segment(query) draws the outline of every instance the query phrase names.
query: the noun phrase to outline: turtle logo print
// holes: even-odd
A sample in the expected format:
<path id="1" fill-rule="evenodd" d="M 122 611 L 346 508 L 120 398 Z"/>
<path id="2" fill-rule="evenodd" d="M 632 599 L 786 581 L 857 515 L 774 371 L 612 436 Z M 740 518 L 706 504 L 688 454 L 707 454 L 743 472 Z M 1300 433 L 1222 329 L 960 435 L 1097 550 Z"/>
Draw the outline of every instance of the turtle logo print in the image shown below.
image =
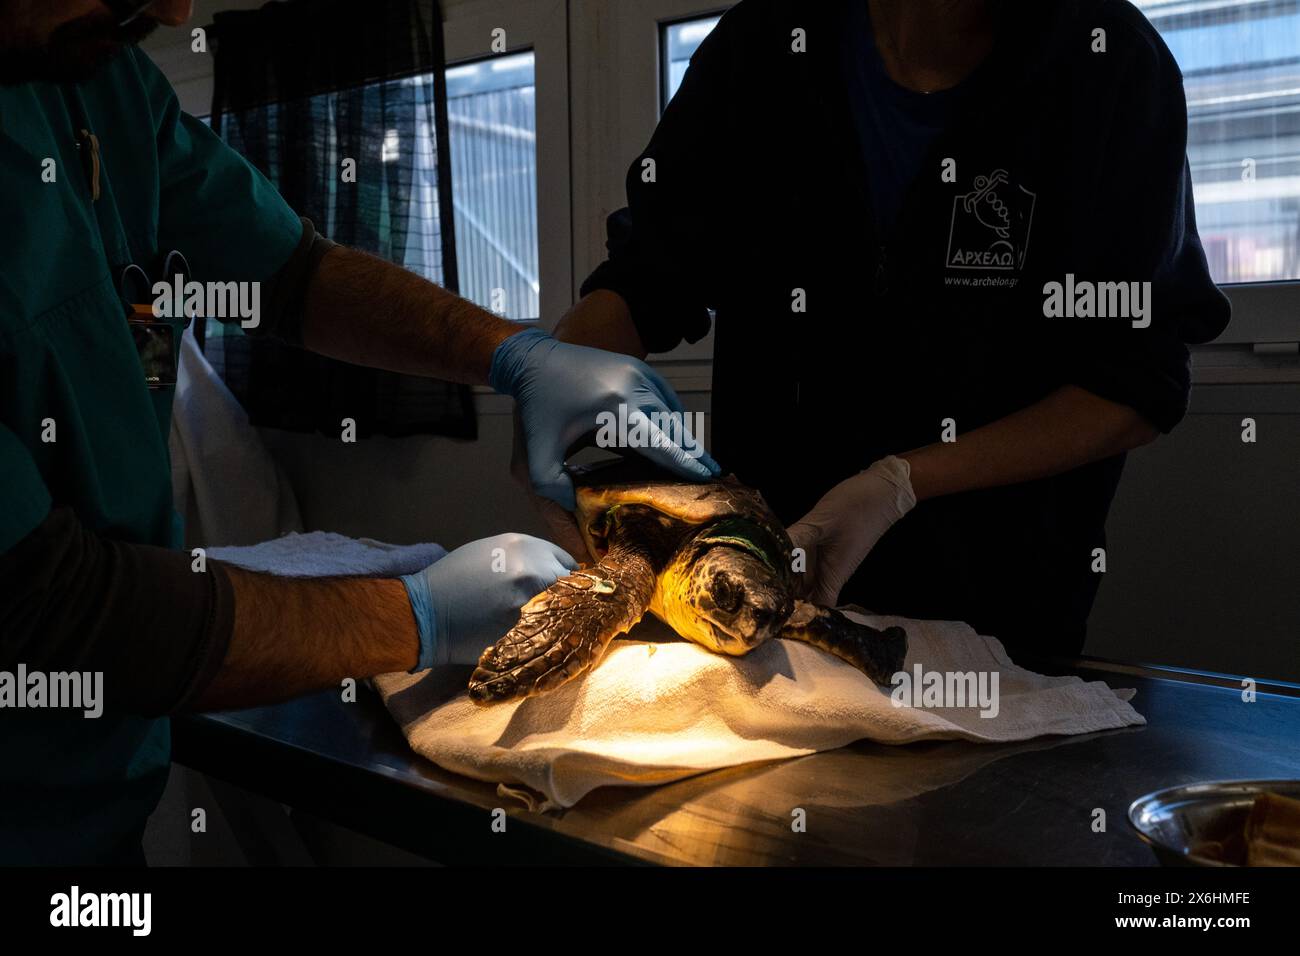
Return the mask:
<path id="1" fill-rule="evenodd" d="M 989 174 L 976 176 L 971 191 L 954 197 L 946 264 L 951 269 L 1016 272 L 1022 268 L 1027 251 L 1036 195 L 1022 186 L 1011 184 L 1006 170 L 997 169 Z"/>

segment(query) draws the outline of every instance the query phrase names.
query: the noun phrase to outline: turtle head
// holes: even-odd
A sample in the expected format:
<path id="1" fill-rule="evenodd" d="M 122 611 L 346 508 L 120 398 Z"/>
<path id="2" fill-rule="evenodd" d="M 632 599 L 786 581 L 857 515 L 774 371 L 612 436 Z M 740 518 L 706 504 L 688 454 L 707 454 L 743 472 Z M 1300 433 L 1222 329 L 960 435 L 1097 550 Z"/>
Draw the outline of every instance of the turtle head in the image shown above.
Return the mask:
<path id="1" fill-rule="evenodd" d="M 661 582 L 661 600 L 666 621 L 679 634 L 717 653 L 742 655 L 777 634 L 793 610 L 793 598 L 788 580 L 775 569 L 760 552 L 742 541 L 728 542 L 712 540 L 704 548 L 685 548 L 664 572 Z"/>

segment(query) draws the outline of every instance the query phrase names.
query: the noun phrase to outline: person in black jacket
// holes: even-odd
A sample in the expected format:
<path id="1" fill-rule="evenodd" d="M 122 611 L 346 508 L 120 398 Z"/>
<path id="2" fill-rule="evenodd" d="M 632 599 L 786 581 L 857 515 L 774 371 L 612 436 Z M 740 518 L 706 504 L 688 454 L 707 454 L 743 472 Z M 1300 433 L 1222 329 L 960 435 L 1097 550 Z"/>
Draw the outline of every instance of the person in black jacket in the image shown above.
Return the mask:
<path id="1" fill-rule="evenodd" d="M 1230 307 L 1210 278 L 1196 228 L 1186 149 L 1186 107 L 1179 68 L 1151 25 L 1124 0 L 826 0 L 744 0 L 729 11 L 699 49 L 647 147 L 628 171 L 628 207 L 609 217 L 609 258 L 586 280 L 582 298 L 557 329 L 561 338 L 641 356 L 702 338 L 716 315 L 711 445 L 721 466 L 764 493 L 803 550 L 814 596 L 912 617 L 963 620 L 1022 654 L 1079 653 L 1100 577 L 1105 519 L 1128 451 L 1173 428 L 1187 411 L 1190 343 L 1208 341 L 1225 328 Z"/>

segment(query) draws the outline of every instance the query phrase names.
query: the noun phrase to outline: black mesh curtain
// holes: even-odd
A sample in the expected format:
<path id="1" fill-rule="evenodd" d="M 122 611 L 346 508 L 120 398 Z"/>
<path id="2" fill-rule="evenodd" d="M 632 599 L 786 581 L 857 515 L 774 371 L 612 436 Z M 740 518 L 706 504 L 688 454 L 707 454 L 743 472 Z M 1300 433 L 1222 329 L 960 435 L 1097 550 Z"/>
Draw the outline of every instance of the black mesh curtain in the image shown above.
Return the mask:
<path id="1" fill-rule="evenodd" d="M 215 132 L 262 170 L 296 212 L 311 219 L 320 233 L 338 242 L 378 255 L 455 291 L 457 276 L 452 214 L 441 12 L 438 0 L 292 0 L 269 3 L 258 10 L 217 13 L 212 29 L 215 86 L 211 120 Z M 358 367 L 226 328 L 208 330 L 207 355 L 257 425 L 337 434 L 343 417 L 356 419 L 358 435 L 429 433 L 474 438 L 476 426 L 471 393 L 466 386 Z M 343 181 L 344 160 L 355 160 L 355 182 Z"/>

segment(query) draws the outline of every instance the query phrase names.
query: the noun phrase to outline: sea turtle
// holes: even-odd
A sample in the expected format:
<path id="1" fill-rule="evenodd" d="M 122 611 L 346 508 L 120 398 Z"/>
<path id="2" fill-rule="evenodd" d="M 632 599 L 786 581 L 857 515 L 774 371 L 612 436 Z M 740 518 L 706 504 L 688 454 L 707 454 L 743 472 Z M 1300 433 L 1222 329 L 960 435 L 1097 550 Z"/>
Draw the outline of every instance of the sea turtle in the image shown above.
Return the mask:
<path id="1" fill-rule="evenodd" d="M 731 478 L 701 484 L 660 478 L 614 482 L 619 466 L 578 477 L 576 520 L 594 563 L 561 578 L 522 607 L 518 624 L 483 653 L 469 684 L 469 695 L 476 703 L 489 704 L 546 693 L 594 666 L 612 639 L 632 628 L 649 609 L 682 636 L 718 653 L 742 656 L 773 636 L 803 641 L 843 659 L 881 684 L 902 667 L 908 639 L 902 627 L 887 627 L 883 632 L 855 622 L 836 610 L 796 599 L 791 540 L 760 494 Z"/>

